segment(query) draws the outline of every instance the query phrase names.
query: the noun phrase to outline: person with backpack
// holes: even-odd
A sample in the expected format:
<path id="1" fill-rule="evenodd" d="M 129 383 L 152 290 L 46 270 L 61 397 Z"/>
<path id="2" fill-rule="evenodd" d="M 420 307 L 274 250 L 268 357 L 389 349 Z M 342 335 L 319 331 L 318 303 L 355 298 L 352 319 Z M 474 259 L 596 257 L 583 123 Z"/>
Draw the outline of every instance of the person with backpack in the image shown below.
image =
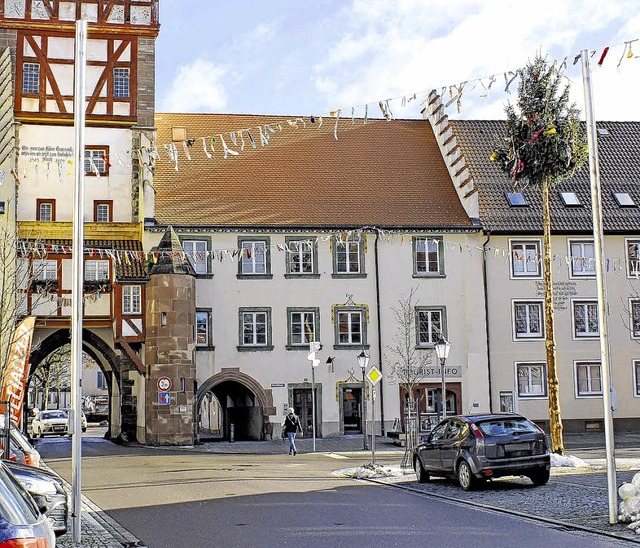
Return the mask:
<path id="1" fill-rule="evenodd" d="M 297 449 L 295 443 L 295 438 L 297 433 L 300 432 L 300 435 L 303 435 L 303 431 L 299 417 L 295 414 L 294 409 L 290 407 L 284 420 L 282 425 L 283 433 L 289 439 L 289 454 L 295 456 L 297 453 Z"/>

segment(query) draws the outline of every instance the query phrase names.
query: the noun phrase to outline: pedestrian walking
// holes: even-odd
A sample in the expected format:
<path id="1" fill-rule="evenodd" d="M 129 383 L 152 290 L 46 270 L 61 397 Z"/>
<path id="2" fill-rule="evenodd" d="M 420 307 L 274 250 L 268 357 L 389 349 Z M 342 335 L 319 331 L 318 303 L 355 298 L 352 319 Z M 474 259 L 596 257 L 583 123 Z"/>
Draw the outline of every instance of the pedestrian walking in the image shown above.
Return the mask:
<path id="1" fill-rule="evenodd" d="M 294 409 L 290 407 L 282 424 L 283 432 L 287 437 L 289 441 L 289 454 L 295 456 L 297 453 L 297 449 L 295 443 L 296 434 L 299 432 L 302 437 L 303 431 L 299 417 L 295 414 Z"/>

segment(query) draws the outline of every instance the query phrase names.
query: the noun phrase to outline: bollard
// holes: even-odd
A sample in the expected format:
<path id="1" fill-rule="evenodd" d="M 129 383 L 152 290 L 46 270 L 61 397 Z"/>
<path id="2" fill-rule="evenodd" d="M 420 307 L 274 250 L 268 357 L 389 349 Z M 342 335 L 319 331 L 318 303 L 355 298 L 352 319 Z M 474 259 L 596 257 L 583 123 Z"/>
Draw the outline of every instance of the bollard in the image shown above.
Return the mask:
<path id="1" fill-rule="evenodd" d="M 229 440 L 230 442 L 234 442 L 235 440 L 235 425 L 234 423 L 230 423 L 230 431 Z"/>

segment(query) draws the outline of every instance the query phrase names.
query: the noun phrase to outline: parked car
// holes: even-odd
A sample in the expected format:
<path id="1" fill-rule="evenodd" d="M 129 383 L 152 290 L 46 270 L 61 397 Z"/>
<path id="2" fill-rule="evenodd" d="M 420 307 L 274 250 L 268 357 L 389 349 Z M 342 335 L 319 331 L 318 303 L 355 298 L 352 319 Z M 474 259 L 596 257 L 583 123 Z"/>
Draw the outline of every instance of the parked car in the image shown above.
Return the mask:
<path id="1" fill-rule="evenodd" d="M 63 436 L 69 434 L 68 421 L 68 416 L 63 410 L 57 409 L 59 410 L 49 410 L 37 411 L 31 424 L 32 430 L 32 434 L 34 438 L 43 437 L 46 435 L 58 435 Z"/>
<path id="2" fill-rule="evenodd" d="M 3 461 L 5 466 L 31 495 L 39 508 L 46 508 L 45 515 L 52 519 L 53 532 L 58 536 L 67 532 L 68 510 L 68 499 L 62 478 L 54 472 L 41 468 L 35 468 L 13 462 Z"/>
<path id="3" fill-rule="evenodd" d="M 87 430 L 87 418 L 84 412 L 85 411 L 81 411 L 82 414 L 81 419 L 81 426 L 82 432 L 86 432 Z M 62 411 L 64 411 L 67 415 L 68 418 L 69 416 L 69 412 L 72 410 L 69 408 L 63 408 Z M 70 426 L 68 430 L 71 430 Z"/>
<path id="4" fill-rule="evenodd" d="M 4 465 L 0 463 L 0 546 L 31 546 L 35 548 L 54 548 L 56 543 L 54 532 L 49 518 L 43 514 L 32 497 L 19 482 L 7 469 Z"/>
<path id="5" fill-rule="evenodd" d="M 422 483 L 429 481 L 430 476 L 443 476 L 456 478 L 463 490 L 470 490 L 480 485 L 486 480 L 511 475 L 528 476 L 535 485 L 543 485 L 548 482 L 550 475 L 550 455 L 545 434 L 538 426 L 524 417 L 516 414 L 487 414 L 479 415 L 451 416 L 438 423 L 426 438 L 413 451 L 413 464 L 417 479 Z"/>
<path id="6" fill-rule="evenodd" d="M 10 459 L 16 462 L 30 466 L 36 467 L 40 467 L 41 458 L 39 453 L 33 446 L 23 432 L 13 424 L 10 425 L 9 436 Z M 3 435 L 6 431 L 4 429 L 4 415 L 0 415 L 0 451 L 4 450 Z"/>

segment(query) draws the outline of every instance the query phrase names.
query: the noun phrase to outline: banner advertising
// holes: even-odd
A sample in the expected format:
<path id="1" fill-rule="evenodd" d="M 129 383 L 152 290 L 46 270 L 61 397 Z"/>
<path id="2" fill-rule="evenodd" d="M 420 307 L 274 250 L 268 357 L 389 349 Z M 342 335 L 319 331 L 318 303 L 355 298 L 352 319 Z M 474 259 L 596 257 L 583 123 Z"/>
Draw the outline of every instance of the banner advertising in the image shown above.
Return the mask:
<path id="1" fill-rule="evenodd" d="M 10 419 L 18 428 L 21 424 L 23 404 L 26 390 L 26 385 L 31 344 L 35 323 L 35 316 L 25 318 L 16 328 L 8 356 L 0 397 L 0 401 L 9 403 L 9 411 Z M 4 410 L 4 405 L 0 405 L 0 409 Z"/>

